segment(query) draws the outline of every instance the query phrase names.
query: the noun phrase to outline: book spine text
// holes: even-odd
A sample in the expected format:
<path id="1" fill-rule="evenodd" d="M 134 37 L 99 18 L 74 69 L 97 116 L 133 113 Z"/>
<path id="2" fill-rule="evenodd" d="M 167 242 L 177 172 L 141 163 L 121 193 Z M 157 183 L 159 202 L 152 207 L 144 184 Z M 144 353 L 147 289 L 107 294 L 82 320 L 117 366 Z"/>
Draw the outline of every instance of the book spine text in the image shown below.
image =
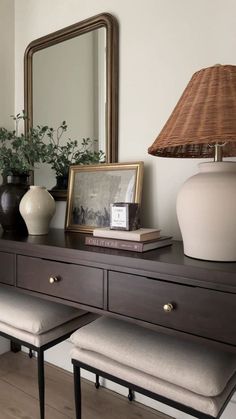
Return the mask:
<path id="1" fill-rule="evenodd" d="M 132 251 L 141 252 L 143 251 L 143 247 L 142 243 L 131 242 L 120 240 L 103 238 L 93 237 L 86 237 L 85 239 L 85 243 L 86 245 L 90 245 L 104 247 L 118 249 L 128 250 Z"/>

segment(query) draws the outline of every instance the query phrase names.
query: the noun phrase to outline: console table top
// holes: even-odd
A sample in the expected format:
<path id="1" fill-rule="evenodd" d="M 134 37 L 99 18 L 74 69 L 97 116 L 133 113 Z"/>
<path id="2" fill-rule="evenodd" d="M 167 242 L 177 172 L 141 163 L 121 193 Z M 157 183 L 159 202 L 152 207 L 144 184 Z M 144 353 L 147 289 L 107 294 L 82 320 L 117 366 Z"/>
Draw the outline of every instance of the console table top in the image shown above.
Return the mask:
<path id="1" fill-rule="evenodd" d="M 45 257 L 45 251 L 48 258 L 66 261 L 70 262 L 83 263 L 89 262 L 97 266 L 106 267 L 116 266 L 122 269 L 122 267 L 129 268 L 133 270 L 138 270 L 140 274 L 153 275 L 158 274 L 158 277 L 168 275 L 176 277 L 178 281 L 185 282 L 193 285 L 196 279 L 199 285 L 230 292 L 236 292 L 236 262 L 215 262 L 199 260 L 188 257 L 183 254 L 183 242 L 173 240 L 173 245 L 148 251 L 142 253 L 85 245 L 85 236 L 88 234 L 80 233 L 66 232 L 62 229 L 51 229 L 48 235 L 38 236 L 23 236 L 13 233 L 6 233 L 0 230 L 0 250 L 5 251 L 14 251 L 33 256 L 41 257 Z"/>

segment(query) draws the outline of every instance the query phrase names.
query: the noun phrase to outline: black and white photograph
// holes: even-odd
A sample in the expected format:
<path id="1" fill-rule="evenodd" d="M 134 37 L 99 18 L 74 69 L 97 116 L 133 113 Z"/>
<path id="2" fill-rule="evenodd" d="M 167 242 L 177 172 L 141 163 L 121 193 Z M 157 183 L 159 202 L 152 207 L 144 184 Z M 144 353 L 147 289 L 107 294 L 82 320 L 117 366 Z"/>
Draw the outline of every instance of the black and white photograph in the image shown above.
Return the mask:
<path id="1" fill-rule="evenodd" d="M 138 163 L 106 164 L 83 166 L 71 166 L 69 182 L 69 193 L 66 220 L 66 230 L 90 231 L 94 228 L 99 227 L 107 227 L 110 223 L 110 204 L 117 202 L 123 202 L 140 203 L 142 180 L 143 162 L 136 162 Z"/>

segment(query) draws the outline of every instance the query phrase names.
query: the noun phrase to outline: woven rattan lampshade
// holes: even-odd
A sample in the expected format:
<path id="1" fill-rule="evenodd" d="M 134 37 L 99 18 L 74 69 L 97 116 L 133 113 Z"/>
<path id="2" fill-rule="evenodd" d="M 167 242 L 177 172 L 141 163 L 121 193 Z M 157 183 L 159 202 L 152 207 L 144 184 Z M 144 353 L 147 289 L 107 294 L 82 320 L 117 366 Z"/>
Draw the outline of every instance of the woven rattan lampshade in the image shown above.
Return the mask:
<path id="1" fill-rule="evenodd" d="M 162 130 L 152 145 L 148 150 L 148 153 L 154 155 L 162 157 L 187 157 L 191 158 L 214 157 L 214 147 L 208 146 L 218 143 L 224 143 L 223 152 L 224 157 L 236 156 L 236 66 L 230 65 L 217 65 L 197 71 L 192 77 L 175 108 Z"/>

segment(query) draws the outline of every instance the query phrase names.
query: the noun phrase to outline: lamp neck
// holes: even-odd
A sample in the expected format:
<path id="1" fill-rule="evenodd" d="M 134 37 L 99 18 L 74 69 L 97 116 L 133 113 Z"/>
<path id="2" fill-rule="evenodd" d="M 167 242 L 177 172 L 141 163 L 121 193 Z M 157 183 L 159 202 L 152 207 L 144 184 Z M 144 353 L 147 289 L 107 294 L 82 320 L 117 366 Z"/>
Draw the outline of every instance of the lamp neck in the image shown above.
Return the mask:
<path id="1" fill-rule="evenodd" d="M 224 144 L 215 144 L 214 147 L 215 150 L 214 159 L 215 162 L 222 162 L 223 158 L 223 148 Z"/>

